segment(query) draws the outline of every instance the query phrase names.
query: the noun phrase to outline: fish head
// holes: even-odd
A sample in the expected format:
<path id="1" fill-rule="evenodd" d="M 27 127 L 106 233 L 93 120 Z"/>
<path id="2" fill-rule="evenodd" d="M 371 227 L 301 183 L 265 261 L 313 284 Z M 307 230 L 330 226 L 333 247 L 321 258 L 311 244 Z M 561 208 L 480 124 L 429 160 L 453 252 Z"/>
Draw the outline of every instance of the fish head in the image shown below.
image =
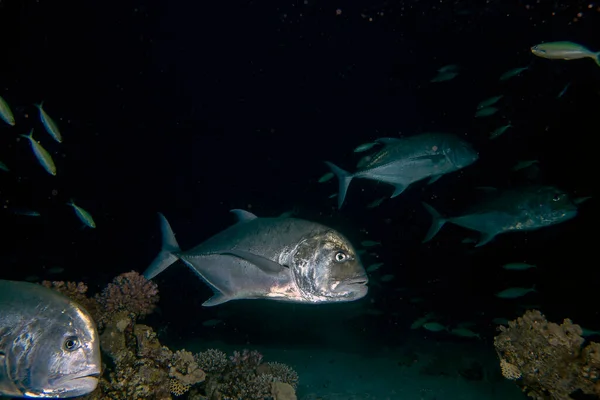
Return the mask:
<path id="1" fill-rule="evenodd" d="M 546 54 L 546 50 L 544 46 L 542 45 L 535 45 L 530 48 L 530 49 L 533 54 L 537 56 L 542 56 Z"/>
<path id="2" fill-rule="evenodd" d="M 442 142 L 442 151 L 449 163 L 451 163 L 456 169 L 460 169 L 470 165 L 477 161 L 479 157 L 478 153 L 471 144 L 453 135 L 447 135 Z"/>
<path id="3" fill-rule="evenodd" d="M 317 230 L 307 235 L 298 245 L 292 255 L 291 267 L 293 278 L 302 295 L 307 302 L 319 303 L 346 302 L 357 300 L 365 296 L 368 291 L 368 276 L 354 248 L 348 240 L 335 230 L 329 229 L 325 230 Z"/>
<path id="4" fill-rule="evenodd" d="M 27 329 L 27 334 L 20 335 L 28 342 L 26 347 L 22 347 L 27 355 L 19 358 L 20 362 L 16 363 L 16 383 L 21 387 L 21 391 L 28 397 L 55 398 L 66 398 L 87 395 L 96 389 L 101 371 L 101 356 L 98 335 L 95 324 L 90 315 L 82 308 L 71 302 L 71 307 L 66 307 L 61 310 L 59 316 L 52 313 L 46 318 L 41 318 Z"/>
<path id="5" fill-rule="evenodd" d="M 569 194 L 555 187 L 544 187 L 539 188 L 537 191 L 537 200 L 535 205 L 539 205 L 538 217 L 543 225 L 551 225 L 568 220 L 575 217 L 577 214 L 577 206 Z"/>

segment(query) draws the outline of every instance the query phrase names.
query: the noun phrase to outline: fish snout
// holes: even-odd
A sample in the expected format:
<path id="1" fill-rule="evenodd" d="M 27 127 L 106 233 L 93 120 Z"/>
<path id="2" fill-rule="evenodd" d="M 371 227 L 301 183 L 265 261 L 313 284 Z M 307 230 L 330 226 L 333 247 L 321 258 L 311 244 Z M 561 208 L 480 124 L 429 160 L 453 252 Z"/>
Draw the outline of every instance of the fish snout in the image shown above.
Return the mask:
<path id="1" fill-rule="evenodd" d="M 366 276 L 357 277 L 352 279 L 347 280 L 345 283 L 345 285 L 367 285 L 368 283 L 368 276 L 364 275 Z"/>

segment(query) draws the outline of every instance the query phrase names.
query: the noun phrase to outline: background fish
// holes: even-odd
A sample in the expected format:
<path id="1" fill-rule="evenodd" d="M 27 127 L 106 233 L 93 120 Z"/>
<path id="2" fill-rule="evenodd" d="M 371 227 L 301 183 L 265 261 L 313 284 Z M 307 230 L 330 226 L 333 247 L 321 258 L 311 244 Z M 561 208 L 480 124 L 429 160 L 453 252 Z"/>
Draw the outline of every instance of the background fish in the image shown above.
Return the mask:
<path id="1" fill-rule="evenodd" d="M 172 229 L 164 216 L 159 214 L 163 239 L 162 250 L 143 275 L 149 280 L 180 259 L 213 289 L 214 295 L 203 306 L 213 306 L 237 299 L 264 299 L 311 304 L 354 301 L 366 296 L 368 277 L 354 248 L 347 239 L 333 229 L 316 223 L 294 218 L 259 218 L 245 210 L 232 210 L 240 221 L 187 252 L 180 251 Z"/>
<path id="2" fill-rule="evenodd" d="M 575 217 L 577 213 L 577 207 L 566 193 L 552 186 L 531 186 L 518 189 L 508 190 L 492 194 L 488 200 L 478 204 L 463 215 L 444 219 L 430 204 L 422 203 L 434 219 L 424 241 L 425 242 L 431 240 L 443 226 L 447 222 L 466 228 L 478 231 L 482 234 L 476 248 L 490 242 L 498 234 L 514 231 L 529 231 L 557 224 Z"/>
<path id="3" fill-rule="evenodd" d="M 410 184 L 431 177 L 431 184 L 443 175 L 463 168 L 478 160 L 478 155 L 471 145 L 454 135 L 445 133 L 425 133 L 405 138 L 382 138 L 375 140 L 386 146 L 374 155 L 353 175 L 330 162 L 325 162 L 338 177 L 339 185 L 338 208 L 342 207 L 349 185 L 353 178 L 364 178 L 393 185 L 395 189 L 391 197 L 395 197 L 402 193 Z"/>
<path id="4" fill-rule="evenodd" d="M 101 370 L 101 360 L 98 335 L 94 322 L 88 313 L 78 305 L 58 292 L 37 284 L 23 282 L 0 280 L 0 395 L 17 397 L 64 398 L 80 396 L 90 393 L 96 388 Z"/>

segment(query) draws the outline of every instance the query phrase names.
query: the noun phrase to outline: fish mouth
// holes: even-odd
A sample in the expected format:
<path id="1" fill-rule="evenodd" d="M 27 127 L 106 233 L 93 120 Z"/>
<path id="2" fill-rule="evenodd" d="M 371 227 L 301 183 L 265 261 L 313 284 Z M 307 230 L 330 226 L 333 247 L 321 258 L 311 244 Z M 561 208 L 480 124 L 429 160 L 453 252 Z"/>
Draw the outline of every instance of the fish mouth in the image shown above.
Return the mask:
<path id="1" fill-rule="evenodd" d="M 344 285 L 367 285 L 368 281 L 368 277 L 364 276 L 366 277 L 359 277 L 348 280 L 344 282 Z"/>
<path id="2" fill-rule="evenodd" d="M 55 384 L 61 384 L 69 382 L 87 382 L 92 383 L 98 380 L 101 374 L 100 370 L 95 369 L 91 371 L 85 371 L 79 374 L 65 377 L 56 381 Z"/>

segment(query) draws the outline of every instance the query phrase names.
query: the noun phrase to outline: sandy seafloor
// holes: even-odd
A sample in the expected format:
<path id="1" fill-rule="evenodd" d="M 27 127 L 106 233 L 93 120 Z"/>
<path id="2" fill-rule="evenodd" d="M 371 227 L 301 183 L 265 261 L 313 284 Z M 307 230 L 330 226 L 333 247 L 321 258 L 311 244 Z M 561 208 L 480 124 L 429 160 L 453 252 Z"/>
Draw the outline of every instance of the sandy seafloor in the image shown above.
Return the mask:
<path id="1" fill-rule="evenodd" d="M 492 343 L 469 340 L 462 342 L 441 342 L 416 338 L 398 348 L 384 347 L 376 353 L 362 352 L 355 348 L 348 352 L 309 347 L 290 349 L 246 345 L 246 348 L 259 350 L 264 356 L 264 361 L 276 361 L 285 363 L 291 366 L 298 372 L 300 379 L 297 395 L 300 400 L 478 400 L 486 399 L 495 400 L 522 399 L 527 398 L 514 383 L 502 377 Z M 454 368 L 455 363 L 464 365 L 473 361 L 480 363 L 484 368 L 484 377 L 480 380 L 466 380 Z M 194 352 L 202 351 L 208 348 L 217 348 L 229 353 L 235 350 L 241 350 L 240 346 L 232 346 L 222 342 L 185 343 L 185 348 Z M 416 361 L 410 362 L 411 357 L 407 358 L 406 354 L 417 355 Z M 432 370 L 432 374 L 422 373 L 425 367 Z"/>

